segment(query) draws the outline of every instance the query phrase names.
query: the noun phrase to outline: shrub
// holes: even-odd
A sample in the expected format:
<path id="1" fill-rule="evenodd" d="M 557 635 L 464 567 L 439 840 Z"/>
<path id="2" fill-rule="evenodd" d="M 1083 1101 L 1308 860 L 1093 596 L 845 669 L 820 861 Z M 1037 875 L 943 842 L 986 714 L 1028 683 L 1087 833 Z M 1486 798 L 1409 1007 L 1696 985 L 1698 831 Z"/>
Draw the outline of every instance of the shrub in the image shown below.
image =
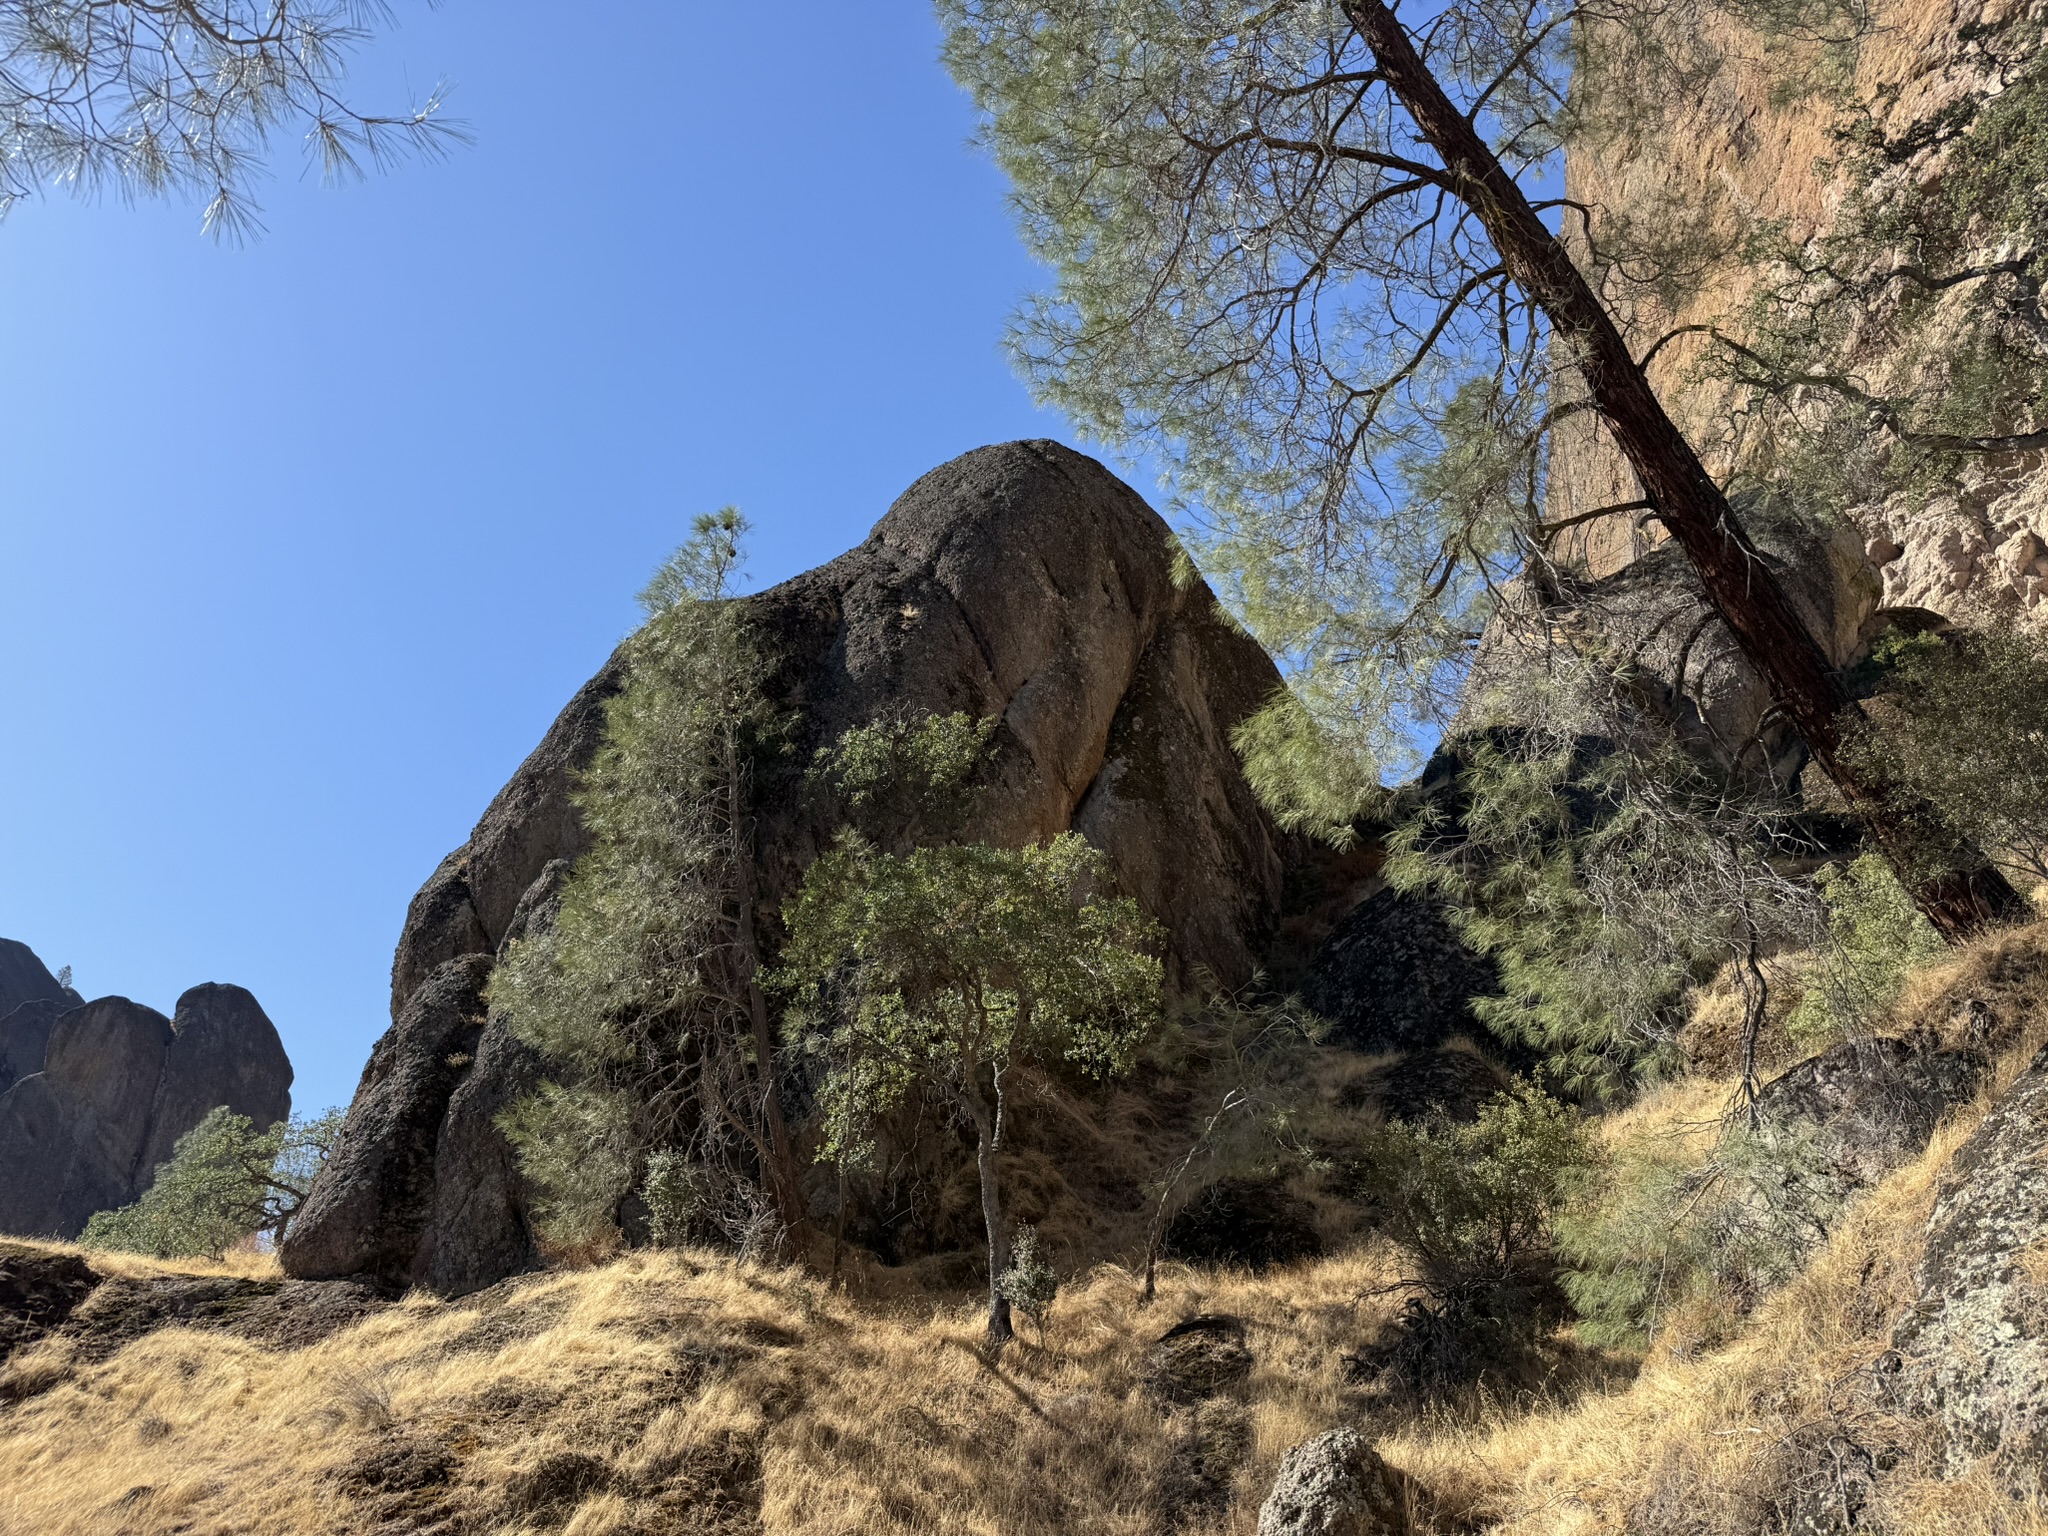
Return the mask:
<path id="1" fill-rule="evenodd" d="M 1580 1337 L 1604 1347 L 1646 1348 L 1682 1326 L 1690 1344 L 1717 1344 L 1760 1298 L 1792 1278 L 1838 1214 L 1844 1191 L 1826 1177 L 1824 1162 L 1809 1132 L 1777 1125 L 1755 1130 L 1731 1125 L 1702 1153 L 1695 1139 L 1661 1138 L 1630 1147 L 1587 1168 L 1555 1221 L 1556 1247 L 1567 1265 L 1559 1280 L 1580 1319 Z"/>
<path id="2" fill-rule="evenodd" d="M 1433 1390 L 1474 1378 L 1489 1364 L 1503 1362 L 1534 1339 L 1553 1313 L 1547 1303 L 1552 1292 L 1551 1229 L 1569 1188 L 1594 1157 L 1578 1112 L 1526 1084 L 1494 1098 L 1471 1124 L 1388 1124 L 1367 1145 L 1357 1169 L 1359 1193 L 1374 1206 L 1382 1231 L 1406 1248 L 1415 1262 L 1408 1282 L 1415 1291 L 1391 1339 L 1361 1358 L 1362 1364 L 1418 1390 Z"/>
<path id="3" fill-rule="evenodd" d="M 1037 1230 L 1031 1224 L 1020 1224 L 1013 1236 L 1009 1266 L 999 1281 L 1000 1292 L 1016 1311 L 1024 1314 L 1041 1327 L 1057 1296 L 1060 1287 L 1057 1273 L 1044 1251 Z"/>
<path id="4" fill-rule="evenodd" d="M 1805 992 L 1787 1020 L 1788 1033 L 1800 1044 L 1816 1047 L 1873 1029 L 1900 994 L 1910 971 L 1945 954 L 1945 946 L 1881 857 L 1865 853 L 1845 867 L 1822 870 L 1816 881 L 1827 907 L 1828 936 L 1806 978 Z"/>

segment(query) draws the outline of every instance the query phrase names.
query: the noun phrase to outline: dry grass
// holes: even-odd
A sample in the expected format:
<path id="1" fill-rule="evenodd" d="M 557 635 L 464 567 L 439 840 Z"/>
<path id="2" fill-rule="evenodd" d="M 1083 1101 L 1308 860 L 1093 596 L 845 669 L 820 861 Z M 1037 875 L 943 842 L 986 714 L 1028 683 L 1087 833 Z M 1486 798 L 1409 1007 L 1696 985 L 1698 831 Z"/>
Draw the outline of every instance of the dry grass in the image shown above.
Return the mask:
<path id="1" fill-rule="evenodd" d="M 1260 1276 L 1165 1265 L 1157 1303 L 1141 1309 L 1134 1275 L 1103 1263 L 1069 1285 L 1045 1325 L 993 1361 L 980 1350 L 980 1311 L 967 1291 L 917 1292 L 871 1268 L 847 1270 L 848 1289 L 703 1253 L 638 1252 L 597 1268 L 532 1276 L 450 1304 L 419 1295 L 306 1348 L 286 1351 L 218 1333 L 164 1328 L 94 1365 L 54 1358 L 60 1385 L 0 1411 L 0 1532 L 56 1535 L 244 1532 L 276 1536 L 435 1528 L 466 1531 L 857 1533 L 1209 1533 L 1247 1536 L 1281 1453 L 1337 1422 L 1367 1424 L 1388 1456 L 1434 1494 L 1439 1528 L 1550 1536 L 1629 1531 L 1715 1536 L 1777 1529 L 1832 1447 L 1859 1446 L 1898 1464 L 1870 1490 L 1858 1529 L 1947 1536 L 2048 1536 L 2044 1512 L 2012 1503 L 1988 1475 L 1941 1483 L 1917 1465 L 1925 1436 L 1889 1415 L 1875 1368 L 1911 1288 L 1918 1238 L 1946 1159 L 2048 1033 L 2048 926 L 1987 942 L 1914 984 L 1905 1019 L 1950 1034 L 1975 998 L 1997 1015 L 2003 1054 L 1982 1098 L 1858 1207 L 1802 1277 L 1764 1305 L 1728 1347 L 1687 1358 L 1666 1349 L 1642 1366 L 1557 1345 L 1551 1380 L 1510 1400 L 1481 1398 L 1398 1420 L 1347 1383 L 1344 1361 L 1388 1316 L 1400 1259 L 1380 1244 Z M 1204 1311 L 1241 1316 L 1253 1359 L 1249 1377 L 1203 1404 L 1169 1404 L 1148 1388 L 1148 1350 L 1168 1325 Z M 1725 1078 L 1672 1084 L 1603 1126 L 1614 1140 L 1710 1137 L 1734 1090 Z M 240 1254 L 219 1266 L 177 1265 L 174 1272 L 264 1276 L 268 1260 Z M 139 1259 L 95 1254 L 99 1267 L 139 1278 L 173 1269 Z"/>

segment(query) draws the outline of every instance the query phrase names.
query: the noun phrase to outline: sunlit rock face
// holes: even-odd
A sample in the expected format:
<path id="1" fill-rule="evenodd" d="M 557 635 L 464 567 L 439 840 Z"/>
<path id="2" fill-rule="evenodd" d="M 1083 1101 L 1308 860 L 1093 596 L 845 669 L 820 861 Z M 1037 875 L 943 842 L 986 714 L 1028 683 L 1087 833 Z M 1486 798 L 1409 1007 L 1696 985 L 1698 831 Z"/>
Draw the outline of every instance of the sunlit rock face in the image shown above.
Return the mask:
<path id="1" fill-rule="evenodd" d="M 843 821 L 838 808 L 802 781 L 814 753 L 853 725 L 955 711 L 998 720 L 989 780 L 961 837 L 1015 847 L 1076 830 L 1106 854 L 1118 885 L 1165 929 L 1168 981 L 1185 987 L 1204 973 L 1229 986 L 1248 980 L 1279 917 L 1284 841 L 1245 783 L 1229 734 L 1280 685 L 1271 659 L 1225 618 L 1201 582 L 1175 583 L 1170 530 L 1139 496 L 1095 461 L 1048 440 L 978 448 L 912 484 L 855 550 L 744 602 L 777 661 L 773 692 L 796 719 L 794 751 L 759 783 L 756 836 L 764 932 Z M 332 1169 L 283 1251 L 287 1270 L 306 1276 L 375 1272 L 456 1292 L 487 1284 L 530 1260 L 523 1190 L 493 1120 L 537 1069 L 502 1020 L 445 1004 L 442 994 L 478 985 L 472 956 L 493 957 L 522 922 L 546 921 L 547 896 L 585 846 L 570 789 L 602 738 L 605 702 L 623 682 L 616 655 L 582 691 L 412 903 L 392 969 L 394 1030 L 373 1052 Z M 453 1058 L 461 1067 L 407 1072 L 398 1063 Z M 413 1005 L 432 986 L 435 1007 Z"/>

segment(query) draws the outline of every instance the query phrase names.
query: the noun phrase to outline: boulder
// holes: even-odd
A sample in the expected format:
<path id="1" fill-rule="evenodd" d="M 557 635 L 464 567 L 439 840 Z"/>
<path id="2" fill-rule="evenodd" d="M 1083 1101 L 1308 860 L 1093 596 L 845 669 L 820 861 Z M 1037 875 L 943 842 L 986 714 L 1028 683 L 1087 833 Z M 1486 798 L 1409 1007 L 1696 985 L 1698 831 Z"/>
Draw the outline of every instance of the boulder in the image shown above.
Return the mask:
<path id="1" fill-rule="evenodd" d="M 2044 1049 L 1952 1157 L 1936 1196 L 1917 1270 L 1915 1302 L 1894 1330 L 1900 1393 L 1938 1432 L 1937 1462 L 1947 1475 L 1956 1476 L 1987 1456 L 2025 1496 L 2036 1496 L 2048 1466 L 2048 1247 L 2048 1091 L 2048 1049 Z"/>
<path id="2" fill-rule="evenodd" d="M 136 1198 L 138 1166 L 150 1137 L 152 1112 L 172 1036 L 170 1022 L 156 1011 L 119 997 L 108 997 L 60 1016 L 50 1035 L 43 1070 L 14 1084 L 0 1099 L 0 1166 L 8 1175 L 0 1184 L 0 1231 L 31 1236 L 76 1237 L 93 1213 L 126 1204 Z"/>
<path id="3" fill-rule="evenodd" d="M 1408 1479 L 1379 1456 L 1362 1434 L 1351 1428 L 1335 1428 L 1298 1445 L 1284 1455 L 1270 1493 L 1259 1511 L 1257 1536 L 1406 1536 L 1412 1528 L 1410 1513 L 1413 1498 Z"/>
<path id="4" fill-rule="evenodd" d="M 58 1018 L 77 1004 L 69 1000 L 33 999 L 22 1003 L 0 1020 L 0 1094 L 22 1078 L 39 1073 L 43 1068 L 49 1038 Z"/>
<path id="5" fill-rule="evenodd" d="M 1230 745 L 1230 732 L 1280 685 L 1272 661 L 1226 619 L 1203 584 L 1175 582 L 1170 530 L 1135 493 L 1093 460 L 1049 441 L 983 447 L 930 472 L 906 491 L 856 550 L 743 602 L 777 661 L 770 692 L 794 717 L 793 751 L 758 782 L 756 844 L 764 932 L 844 821 L 840 810 L 802 780 L 813 753 L 852 726 L 934 712 L 998 718 L 989 785 L 962 837 L 1015 847 L 1076 829 L 1107 854 L 1118 885 L 1165 928 L 1169 980 L 1184 985 L 1205 972 L 1232 986 L 1247 980 L 1278 917 L 1285 840 L 1257 803 Z M 345 1273 L 335 1265 L 372 1262 L 454 1290 L 488 1284 L 532 1260 L 516 1173 L 492 1119 L 529 1084 L 538 1066 L 497 1022 L 462 1046 L 476 1066 L 445 1084 L 410 1078 L 402 1112 L 384 1082 L 413 1048 L 395 1037 L 430 1028 L 413 1001 L 430 982 L 442 989 L 454 961 L 481 960 L 476 986 L 514 929 L 523 902 L 553 863 L 565 869 L 586 847 L 570 790 L 603 737 L 606 701 L 623 685 L 624 663 L 617 653 L 577 695 L 487 810 L 467 843 L 446 858 L 412 902 L 393 965 L 393 1031 L 376 1048 L 341 1138 L 350 1158 L 330 1166 L 284 1257 L 292 1273 Z M 390 1160 L 367 1150 L 386 1135 L 406 1143 Z M 400 1203 L 387 1219 L 376 1212 L 379 1189 Z"/>
<path id="6" fill-rule="evenodd" d="M 1500 991 L 1493 963 L 1465 946 L 1440 908 L 1426 899 L 1383 887 L 1354 908 L 1336 927 L 1315 954 L 1299 984 L 1303 1001 L 1332 1025 L 1328 1043 L 1370 1053 L 1432 1050 L 1461 1035 L 1493 1040 L 1474 1014 L 1471 1000 Z"/>
<path id="7" fill-rule="evenodd" d="M 32 1001 L 45 1001 L 76 1006 L 82 999 L 58 982 L 28 945 L 12 939 L 0 939 L 0 1021 L 4 1019 L 22 1004 Z"/>
<path id="8" fill-rule="evenodd" d="M 171 1157 L 177 1140 L 216 1107 L 226 1106 L 264 1129 L 290 1117 L 293 1070 L 274 1025 L 251 993 L 238 986 L 210 982 L 187 990 L 178 1000 L 171 1022 L 172 1036 L 154 1103 L 151 1130 L 140 1167 L 151 1171 Z"/>
<path id="9" fill-rule="evenodd" d="M 283 1271 L 297 1279 L 324 1279 L 363 1275 L 400 1284 L 410 1280 L 435 1202 L 437 1143 L 450 1099 L 473 1060 L 485 1022 L 482 991 L 493 964 L 489 955 L 468 955 L 438 965 L 413 993 L 393 1027 L 376 1042 L 335 1147 L 279 1251 Z"/>
<path id="10" fill-rule="evenodd" d="M 292 1070 L 273 1026 L 247 991 L 209 984 L 184 994 L 174 1020 L 122 997 L 106 997 L 47 1018 L 48 1003 L 28 1003 L 9 1016 L 8 1057 L 17 1042 L 47 1031 L 39 1069 L 12 1082 L 0 1098 L 0 1232 L 75 1238 L 93 1213 L 131 1203 L 145 1191 L 178 1138 L 222 1104 L 265 1128 L 289 1116 Z"/>
<path id="11" fill-rule="evenodd" d="M 1923 1150 L 1948 1110 L 1970 1097 L 1987 1063 L 1975 1052 L 1928 1049 L 1918 1042 L 1892 1037 L 1873 1037 L 1844 1041 L 1790 1069 L 1759 1091 L 1755 1112 L 1764 1126 L 1802 1130 L 1813 1136 L 1831 1174 L 1849 1191 L 1871 1187 Z"/>
<path id="12" fill-rule="evenodd" d="M 44 1251 L 13 1244 L 0 1244 L 0 1366 L 16 1351 L 32 1344 L 65 1322 L 100 1283 L 101 1277 L 82 1259 L 72 1254 Z"/>

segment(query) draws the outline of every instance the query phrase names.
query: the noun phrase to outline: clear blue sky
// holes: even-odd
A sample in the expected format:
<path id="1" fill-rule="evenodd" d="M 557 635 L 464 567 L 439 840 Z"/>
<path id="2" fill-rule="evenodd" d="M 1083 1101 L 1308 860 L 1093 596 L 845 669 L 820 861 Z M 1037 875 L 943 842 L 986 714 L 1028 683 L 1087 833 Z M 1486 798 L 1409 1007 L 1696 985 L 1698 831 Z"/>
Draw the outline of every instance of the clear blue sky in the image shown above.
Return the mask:
<path id="1" fill-rule="evenodd" d="M 25 941 L 93 996 L 119 992 L 167 1011 L 183 988 L 210 979 L 250 986 L 279 1025 L 297 1070 L 299 1108 L 345 1102 L 387 1013 L 388 961 L 409 897 L 636 617 L 631 597 L 695 512 L 736 501 L 757 524 L 752 576 L 765 585 L 850 547 L 917 473 L 984 441 L 1071 433 L 1032 406 L 998 349 L 1003 318 L 1034 276 L 1011 234 L 999 173 L 969 145 L 971 110 L 936 63 L 937 28 L 920 0 L 765 7 L 453 0 L 433 11 L 416 2 L 356 72 L 358 104 L 377 107 L 448 76 L 476 147 L 334 191 L 286 144 L 263 196 L 268 235 L 239 251 L 201 237 L 196 207 L 80 203 L 60 194 L 16 210 L 0 235 L 0 932 Z"/>

